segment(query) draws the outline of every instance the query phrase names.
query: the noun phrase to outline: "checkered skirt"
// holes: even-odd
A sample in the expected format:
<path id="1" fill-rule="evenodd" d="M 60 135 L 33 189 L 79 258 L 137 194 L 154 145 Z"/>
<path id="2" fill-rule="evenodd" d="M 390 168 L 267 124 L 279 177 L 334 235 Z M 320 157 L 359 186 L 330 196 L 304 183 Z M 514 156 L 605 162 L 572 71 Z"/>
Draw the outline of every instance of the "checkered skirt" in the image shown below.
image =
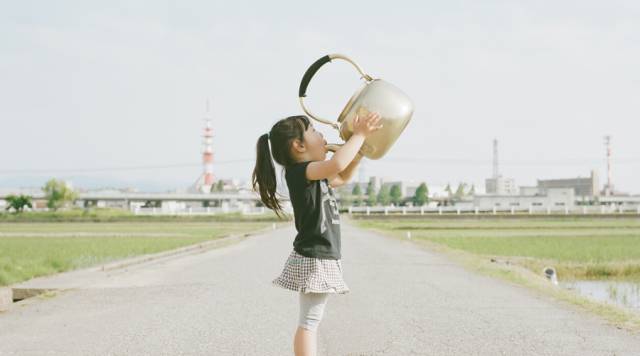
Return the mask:
<path id="1" fill-rule="evenodd" d="M 305 293 L 328 293 L 345 294 L 350 291 L 343 278 L 341 260 L 313 258 L 301 255 L 294 250 L 290 254 L 281 273 L 272 283 L 276 286 L 295 291 L 301 291 Z"/>

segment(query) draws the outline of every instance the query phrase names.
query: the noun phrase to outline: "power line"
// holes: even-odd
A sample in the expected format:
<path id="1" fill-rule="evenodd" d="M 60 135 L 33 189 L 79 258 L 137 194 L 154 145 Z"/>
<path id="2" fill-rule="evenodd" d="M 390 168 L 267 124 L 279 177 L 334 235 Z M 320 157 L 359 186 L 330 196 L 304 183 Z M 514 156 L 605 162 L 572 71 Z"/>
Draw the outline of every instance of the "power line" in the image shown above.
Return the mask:
<path id="1" fill-rule="evenodd" d="M 420 157 L 388 157 L 384 160 L 389 163 L 431 163 L 456 165 L 467 164 L 488 166 L 488 165 L 492 164 L 492 160 L 484 159 L 456 158 L 421 157 Z M 547 165 L 582 164 L 600 164 L 604 160 L 600 158 L 577 158 L 569 159 L 550 159 L 546 160 L 542 159 L 523 159 L 501 160 L 501 164 L 512 165 Z M 626 158 L 614 160 L 616 164 L 629 164 L 640 163 L 640 158 Z"/>
<path id="2" fill-rule="evenodd" d="M 81 173 L 96 172 L 119 171 L 148 170 L 158 169 L 181 168 L 201 167 L 202 163 L 186 163 L 182 164 L 151 165 L 147 166 L 130 166 L 112 167 L 90 168 L 64 169 L 22 169 L 0 170 L 0 174 L 26 174 L 49 173 Z M 213 165 L 220 165 L 232 163 L 255 161 L 252 159 L 237 159 L 235 160 L 218 161 Z"/>
<path id="3" fill-rule="evenodd" d="M 180 163 L 178 164 L 155 165 L 143 166 L 130 166 L 87 168 L 59 169 L 18 169 L 0 170 L 0 174 L 28 174 L 51 173 L 85 173 L 102 172 L 125 171 L 147 170 L 181 168 L 192 168 L 201 167 L 202 163 Z M 480 159 L 441 157 L 386 157 L 383 162 L 394 164 L 413 164 L 417 163 L 451 165 L 476 165 L 487 166 L 491 164 L 493 160 Z M 550 160 L 534 159 L 502 160 L 501 164 L 514 166 L 523 165 L 537 166 L 544 165 L 590 164 L 599 164 L 603 162 L 601 158 L 571 158 L 567 159 L 560 159 Z M 219 165 L 248 162 L 256 162 L 253 158 L 238 159 L 214 162 L 214 166 Z M 640 163 L 640 158 L 620 158 L 613 161 L 616 164 L 635 164 Z"/>

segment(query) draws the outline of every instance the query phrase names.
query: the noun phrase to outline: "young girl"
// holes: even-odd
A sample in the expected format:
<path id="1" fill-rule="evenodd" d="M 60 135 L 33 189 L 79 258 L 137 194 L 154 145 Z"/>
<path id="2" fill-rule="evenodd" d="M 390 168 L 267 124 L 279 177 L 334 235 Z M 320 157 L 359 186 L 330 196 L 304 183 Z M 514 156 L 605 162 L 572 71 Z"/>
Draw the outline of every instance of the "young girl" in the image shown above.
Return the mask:
<path id="1" fill-rule="evenodd" d="M 280 275 L 272 281 L 273 285 L 298 292 L 300 305 L 299 323 L 294 339 L 294 355 L 316 355 L 317 331 L 329 294 L 346 294 L 350 290 L 342 278 L 340 224 L 337 204 L 332 189 L 346 183 L 352 176 L 361 158 L 359 151 L 366 137 L 381 127 L 379 114 L 371 113 L 365 118 L 354 118 L 352 136 L 326 161 L 327 143 L 322 134 L 314 128 L 306 116 L 292 116 L 278 121 L 267 134 L 262 135 L 257 141 L 257 157 L 252 179 L 253 187 L 259 194 L 264 205 L 275 211 L 278 216 L 283 212 L 280 201 L 276 196 L 276 173 L 272 158 L 285 169 L 285 176 L 294 213 L 295 226 L 297 231 L 292 250 Z"/>

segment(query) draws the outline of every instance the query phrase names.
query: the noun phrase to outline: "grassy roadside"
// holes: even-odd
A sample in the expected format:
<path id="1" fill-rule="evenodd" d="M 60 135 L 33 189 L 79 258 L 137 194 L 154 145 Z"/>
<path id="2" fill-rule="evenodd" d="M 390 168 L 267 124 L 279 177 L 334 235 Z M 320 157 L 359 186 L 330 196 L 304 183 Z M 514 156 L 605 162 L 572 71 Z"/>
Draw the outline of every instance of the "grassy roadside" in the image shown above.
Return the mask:
<path id="1" fill-rule="evenodd" d="M 62 222 L 0 223 L 0 286 L 14 284 L 28 279 L 95 265 L 126 258 L 165 251 L 234 234 L 241 234 L 270 227 L 273 222 L 227 221 L 197 222 L 187 221 L 131 221 L 129 222 Z"/>
<path id="2" fill-rule="evenodd" d="M 499 256 L 513 263 L 527 268 L 536 273 L 540 273 L 545 266 L 554 265 L 561 279 L 625 279 L 640 280 L 640 219 L 630 217 L 629 219 L 555 220 L 453 220 L 392 221 L 362 220 L 357 222 L 363 227 L 383 229 L 403 238 L 409 231 L 414 239 L 426 240 L 488 258 Z"/>
<path id="3" fill-rule="evenodd" d="M 265 214 L 251 215 L 244 215 L 240 213 L 229 213 L 210 215 L 136 215 L 129 211 L 119 209 L 99 208 L 83 209 L 75 208 L 77 209 L 63 210 L 52 212 L 24 212 L 19 214 L 4 212 L 0 211 L 0 224 L 5 223 L 60 222 L 159 222 L 163 221 L 170 222 L 183 222 L 187 221 L 196 222 L 226 221 L 247 222 L 254 222 L 258 221 L 271 222 L 276 222 L 280 221 L 274 213 L 268 210 Z"/>
<path id="4" fill-rule="evenodd" d="M 411 240 L 419 247 L 442 254 L 470 270 L 530 288 L 540 293 L 570 304 L 578 306 L 601 317 L 616 326 L 636 332 L 640 331 L 640 315 L 614 305 L 596 302 L 559 287 L 553 286 L 542 275 L 538 267 L 548 263 L 554 266 L 562 259 L 549 259 L 531 256 L 514 256 L 509 254 L 524 254 L 522 250 L 535 255 L 536 248 L 529 250 L 532 244 L 541 243 L 545 240 L 527 241 L 517 241 L 515 247 L 509 239 L 523 239 L 528 237 L 516 236 L 506 232 L 520 226 L 528 230 L 537 229 L 550 235 L 558 231 L 568 232 L 580 228 L 605 231 L 616 229 L 636 231 L 639 221 L 626 222 L 630 227 L 621 227 L 619 223 L 600 221 L 567 221 L 565 225 L 562 221 L 545 222 L 535 221 L 488 221 L 480 222 L 471 220 L 451 221 L 407 221 L 409 222 L 364 220 L 350 219 L 351 223 L 387 236 L 405 240 L 407 231 L 411 231 Z M 627 248 L 615 248 L 610 251 L 602 251 L 602 245 L 587 243 L 581 249 L 579 241 L 574 240 L 571 249 L 579 251 L 563 262 L 584 265 L 590 253 L 597 251 L 603 256 L 610 256 L 607 262 L 598 262 L 601 267 L 603 263 L 615 264 L 638 263 L 636 256 L 638 243 L 634 242 L 630 247 L 623 235 L 620 245 Z M 567 251 L 567 248 L 547 247 L 551 243 L 547 240 L 547 246 L 538 248 L 537 252 Z M 503 241 L 492 241 L 484 245 L 487 238 L 494 239 L 502 237 Z M 582 262 L 568 261 L 580 255 Z M 627 261 L 616 261 L 615 258 L 630 257 Z M 640 241 L 640 236 L 635 232 L 630 232 L 636 236 L 636 241 Z M 556 236 L 555 241 L 568 238 Z M 541 238 L 536 235 L 529 238 Z M 601 235 L 599 239 L 608 239 Z M 491 262 L 492 257 L 496 262 Z"/>

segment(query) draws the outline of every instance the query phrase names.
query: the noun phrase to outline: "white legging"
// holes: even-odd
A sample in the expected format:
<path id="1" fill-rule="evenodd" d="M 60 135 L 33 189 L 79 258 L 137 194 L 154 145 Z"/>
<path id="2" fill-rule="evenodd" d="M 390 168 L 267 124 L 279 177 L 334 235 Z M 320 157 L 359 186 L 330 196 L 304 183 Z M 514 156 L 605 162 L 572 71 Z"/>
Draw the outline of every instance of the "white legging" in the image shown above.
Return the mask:
<path id="1" fill-rule="evenodd" d="M 323 313 L 330 293 L 307 293 L 299 292 L 300 307 L 299 322 L 299 326 L 311 331 L 316 331 L 322 319 Z"/>

